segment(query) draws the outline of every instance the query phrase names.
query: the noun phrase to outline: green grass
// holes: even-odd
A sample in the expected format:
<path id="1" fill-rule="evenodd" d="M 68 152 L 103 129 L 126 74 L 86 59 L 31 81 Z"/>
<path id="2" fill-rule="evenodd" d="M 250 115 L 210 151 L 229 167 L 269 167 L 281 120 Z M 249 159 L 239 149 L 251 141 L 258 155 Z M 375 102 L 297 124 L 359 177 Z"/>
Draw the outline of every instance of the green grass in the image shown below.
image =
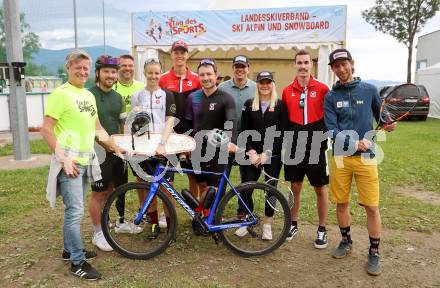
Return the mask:
<path id="1" fill-rule="evenodd" d="M 393 192 L 393 188 L 400 186 L 418 186 L 423 188 L 427 191 L 434 193 L 440 197 L 440 154 L 439 150 L 440 146 L 440 121 L 435 119 L 429 119 L 425 122 L 417 121 L 406 121 L 398 123 L 398 129 L 391 133 L 387 133 L 387 140 L 382 146 L 384 153 L 384 160 L 379 167 L 379 173 L 381 180 L 381 201 L 383 221 L 385 225 L 393 228 L 408 229 L 420 231 L 440 231 L 440 220 L 438 216 L 440 212 L 440 205 L 431 204 L 418 201 L 412 198 L 402 196 Z"/>
<path id="2" fill-rule="evenodd" d="M 440 141 L 440 120 L 428 119 L 428 121 L 408 121 L 400 122 L 396 131 L 386 134 L 386 142 L 378 142 L 384 152 L 384 158 L 378 167 L 381 181 L 381 208 L 384 227 L 398 229 L 424 231 L 440 231 L 440 206 L 419 201 L 413 198 L 405 197 L 395 193 L 393 189 L 398 186 L 412 186 L 416 185 L 440 196 L 440 157 L 439 153 Z M 39 210 L 47 205 L 45 198 L 45 188 L 48 169 L 44 168 L 37 169 L 0 172 L 0 216 L 6 221 L 1 221 L 0 228 L 0 233 L 6 233 L 14 219 Z M 315 205 L 316 198 L 313 190 L 306 179 L 301 201 L 300 220 L 312 223 L 317 223 L 317 215 Z M 365 214 L 362 207 L 357 206 L 354 186 L 351 208 L 354 223 L 365 224 Z M 42 140 L 32 141 L 31 150 L 35 153 L 49 153 L 47 147 Z M 178 191 L 187 186 L 186 176 L 176 175 L 175 185 Z M 234 167 L 231 176 L 232 181 L 235 185 L 240 183 L 238 167 Z M 336 224 L 335 211 L 335 206 L 330 204 L 329 223 Z M 0 149 L 0 155 L 13 154 L 10 145 Z"/>
<path id="3" fill-rule="evenodd" d="M 379 166 L 382 183 L 386 186 L 391 186 L 403 184 L 408 185 L 422 185 L 429 190 L 440 194 L 440 157 L 440 120 L 430 119 L 425 122 L 407 121 L 399 123 L 396 131 L 387 134 L 387 141 L 381 145 L 384 151 L 384 162 Z"/>
<path id="4" fill-rule="evenodd" d="M 34 154 L 50 154 L 51 152 L 47 145 L 45 141 L 41 139 L 37 140 L 31 141 L 31 153 Z M 13 145 L 11 144 L 6 144 L 5 146 L 0 148 L 0 157 L 2 156 L 13 155 Z"/>
<path id="5" fill-rule="evenodd" d="M 0 204 L 0 218 L 7 221 L 0 221 L 0 236 L 8 232 L 10 227 L 13 225 L 10 221 L 14 222 L 18 219 L 26 216 L 47 206 L 47 202 L 45 200 L 45 188 L 47 180 L 48 167 L 27 170 L 5 171 L 0 171 Z"/>

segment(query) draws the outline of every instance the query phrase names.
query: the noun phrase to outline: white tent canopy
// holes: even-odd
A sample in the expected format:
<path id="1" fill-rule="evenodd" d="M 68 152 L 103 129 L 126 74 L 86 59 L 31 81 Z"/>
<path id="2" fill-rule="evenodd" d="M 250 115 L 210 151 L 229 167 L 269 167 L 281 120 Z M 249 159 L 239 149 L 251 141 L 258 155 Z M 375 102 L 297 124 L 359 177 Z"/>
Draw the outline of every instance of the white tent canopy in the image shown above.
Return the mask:
<path id="1" fill-rule="evenodd" d="M 232 49 L 237 51 L 243 48 L 247 49 L 249 51 L 256 49 L 263 51 L 269 48 L 276 50 L 282 48 L 287 49 L 318 49 L 318 66 L 317 77 L 321 82 L 326 83 L 330 88 L 336 80 L 328 65 L 328 60 L 330 52 L 338 48 L 342 47 L 342 45 L 337 43 L 318 43 L 320 44 L 312 43 L 299 43 L 293 44 L 269 44 L 247 45 L 224 45 L 220 46 L 208 45 L 204 45 L 190 46 L 190 52 L 195 50 L 202 51 L 210 50 L 215 51 L 220 49 L 226 51 Z M 153 58 L 158 58 L 158 51 L 159 49 L 166 52 L 169 51 L 170 47 L 158 47 L 138 46 L 135 51 L 137 67 L 142 67 L 146 59 Z M 136 69 L 137 73 L 137 79 L 143 79 L 142 69 Z"/>
<path id="2" fill-rule="evenodd" d="M 416 76 L 416 83 L 420 85 L 424 85 L 428 92 L 430 97 L 430 110 L 428 116 L 440 119 L 440 62 L 433 65 L 417 71 Z"/>

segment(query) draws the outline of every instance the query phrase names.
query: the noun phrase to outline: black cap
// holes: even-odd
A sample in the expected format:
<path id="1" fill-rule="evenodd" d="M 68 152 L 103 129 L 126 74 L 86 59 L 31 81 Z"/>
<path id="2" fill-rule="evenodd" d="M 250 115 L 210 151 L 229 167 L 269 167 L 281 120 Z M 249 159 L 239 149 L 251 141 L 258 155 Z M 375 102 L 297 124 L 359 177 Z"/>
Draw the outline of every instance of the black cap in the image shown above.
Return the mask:
<path id="1" fill-rule="evenodd" d="M 259 73 L 258 74 L 256 78 L 256 82 L 260 82 L 262 80 L 266 79 L 270 80 L 274 82 L 273 75 L 271 72 L 267 71 L 262 71 Z"/>
<path id="2" fill-rule="evenodd" d="M 330 53 L 329 58 L 329 64 L 327 65 L 332 65 L 335 61 L 340 60 L 352 60 L 352 57 L 350 53 L 347 49 L 341 48 L 339 49 L 337 49 Z"/>
<path id="3" fill-rule="evenodd" d="M 243 55 L 238 55 L 234 57 L 233 61 L 233 65 L 240 64 L 242 64 L 246 66 L 249 66 L 249 61 L 247 56 Z"/>

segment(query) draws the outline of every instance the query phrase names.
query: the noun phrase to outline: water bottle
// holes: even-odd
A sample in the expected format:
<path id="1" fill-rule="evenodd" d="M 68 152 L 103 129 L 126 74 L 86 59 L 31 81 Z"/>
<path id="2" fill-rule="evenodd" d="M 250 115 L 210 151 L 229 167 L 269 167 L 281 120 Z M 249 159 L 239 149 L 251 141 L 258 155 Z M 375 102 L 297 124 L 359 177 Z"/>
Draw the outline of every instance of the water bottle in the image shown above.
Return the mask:
<path id="1" fill-rule="evenodd" d="M 208 188 L 203 204 L 203 209 L 210 209 L 215 198 L 216 192 L 216 191 L 215 187 L 212 187 L 212 186 Z"/>
<path id="2" fill-rule="evenodd" d="M 199 206 L 199 202 L 198 201 L 191 193 L 188 189 L 183 189 L 181 193 L 182 196 L 185 200 L 188 205 L 193 209 L 197 208 Z"/>

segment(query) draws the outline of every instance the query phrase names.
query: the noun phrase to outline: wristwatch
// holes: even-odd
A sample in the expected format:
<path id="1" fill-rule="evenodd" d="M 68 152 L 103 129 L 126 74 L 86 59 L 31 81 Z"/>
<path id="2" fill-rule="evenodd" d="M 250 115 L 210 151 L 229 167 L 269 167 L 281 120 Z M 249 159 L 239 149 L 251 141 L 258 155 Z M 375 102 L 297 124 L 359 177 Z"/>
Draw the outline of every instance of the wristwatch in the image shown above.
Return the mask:
<path id="1" fill-rule="evenodd" d="M 165 140 L 161 140 L 159 143 L 159 145 L 165 146 L 167 141 Z"/>

